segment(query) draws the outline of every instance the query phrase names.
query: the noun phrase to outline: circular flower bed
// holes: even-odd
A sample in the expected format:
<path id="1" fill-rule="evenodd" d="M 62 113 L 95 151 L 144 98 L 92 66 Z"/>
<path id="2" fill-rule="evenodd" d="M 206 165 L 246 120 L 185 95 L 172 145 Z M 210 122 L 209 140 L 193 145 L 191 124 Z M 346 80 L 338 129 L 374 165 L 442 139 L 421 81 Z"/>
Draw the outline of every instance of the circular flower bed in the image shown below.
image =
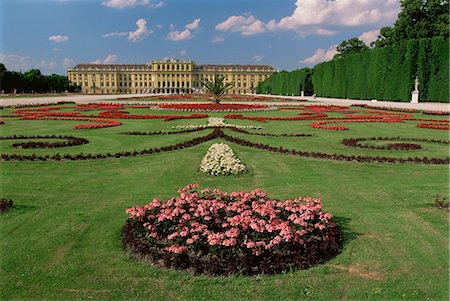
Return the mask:
<path id="1" fill-rule="evenodd" d="M 152 109 L 170 110 L 182 112 L 241 112 L 262 111 L 277 110 L 277 107 L 261 104 L 226 104 L 228 103 L 220 104 L 204 103 L 190 104 L 181 103 L 177 104 L 159 104 L 151 108 L 154 108 Z"/>
<path id="2" fill-rule="evenodd" d="M 195 274 L 226 275 L 237 273 L 248 275 L 277 273 L 295 268 L 307 268 L 322 262 L 336 255 L 340 250 L 342 243 L 342 233 L 333 221 L 331 214 L 323 211 L 320 199 L 301 197 L 293 200 L 279 201 L 268 197 L 266 193 L 258 189 L 251 192 L 238 192 L 226 193 L 216 189 L 205 189 L 197 192 L 198 184 L 190 184 L 178 191 L 180 195 L 166 201 L 156 198 L 147 205 L 133 207 L 126 210 L 129 217 L 123 230 L 123 240 L 125 249 L 130 251 L 138 258 L 160 267 L 187 269 Z"/>

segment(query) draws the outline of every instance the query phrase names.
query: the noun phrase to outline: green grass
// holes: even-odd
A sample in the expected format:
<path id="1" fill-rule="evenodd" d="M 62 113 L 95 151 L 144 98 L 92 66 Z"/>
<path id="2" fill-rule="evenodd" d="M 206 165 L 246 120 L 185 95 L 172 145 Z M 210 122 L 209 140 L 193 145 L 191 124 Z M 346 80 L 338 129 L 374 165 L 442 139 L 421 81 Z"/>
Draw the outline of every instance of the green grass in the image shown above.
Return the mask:
<path id="1" fill-rule="evenodd" d="M 318 160 L 266 152 L 228 143 L 251 171 L 241 176 L 214 177 L 199 173 L 198 166 L 208 147 L 219 141 L 215 140 L 188 149 L 139 157 L 73 162 L 1 162 L 1 197 L 14 200 L 15 209 L 1 215 L 1 300 L 69 300 L 73 299 L 208 300 L 448 300 L 449 287 L 448 212 L 431 207 L 436 194 L 448 195 L 448 165 L 368 164 Z M 282 199 L 301 196 L 322 197 L 326 210 L 334 214 L 339 224 L 343 227 L 346 241 L 342 252 L 332 260 L 313 268 L 271 276 L 245 277 L 241 276 L 219 277 L 193 276 L 183 271 L 161 270 L 135 260 L 121 249 L 120 232 L 126 219 L 125 208 L 146 204 L 154 197 L 168 198 L 176 195 L 176 190 L 189 183 L 200 183 L 202 187 L 219 187 L 225 191 L 264 189 L 272 197 Z M 227 123 L 261 125 L 266 133 L 311 133 L 314 137 L 292 137 L 286 138 L 251 136 L 226 131 L 226 133 L 252 141 L 305 150 L 367 155 L 448 157 L 448 146 L 421 142 L 423 149 L 415 151 L 392 151 L 357 149 L 344 146 L 339 142 L 346 137 L 395 136 L 448 140 L 448 132 L 415 128 L 416 121 L 397 124 L 349 124 L 349 131 L 326 131 L 309 128 L 308 121 L 275 121 L 261 124 L 243 120 L 227 120 Z M 11 147 L 12 141 L 0 141 L 1 153 L 103 153 L 163 146 L 204 135 L 210 131 L 167 136 L 124 136 L 121 132 L 130 130 L 147 131 L 170 130 L 173 125 L 206 123 L 205 119 L 167 121 L 157 120 L 123 120 L 123 126 L 93 130 L 74 130 L 73 126 L 81 122 L 63 121 L 22 121 L 15 119 L 3 119 L 7 123 L 0 126 L 1 135 L 60 134 L 88 138 L 90 144 L 51 150 L 18 150 Z M 248 113 L 255 116 L 295 116 L 295 111 Z M 438 118 L 418 114 L 422 118 Z M 225 114 L 208 114 L 219 117 Z"/>

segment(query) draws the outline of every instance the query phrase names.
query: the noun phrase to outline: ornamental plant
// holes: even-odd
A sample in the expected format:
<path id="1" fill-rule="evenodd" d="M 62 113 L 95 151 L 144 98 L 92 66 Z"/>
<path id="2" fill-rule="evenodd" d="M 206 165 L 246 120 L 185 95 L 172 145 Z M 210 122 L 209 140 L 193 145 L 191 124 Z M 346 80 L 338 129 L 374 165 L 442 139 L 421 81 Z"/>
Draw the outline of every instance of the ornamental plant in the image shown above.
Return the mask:
<path id="1" fill-rule="evenodd" d="M 233 83 L 225 83 L 224 80 L 225 79 L 223 76 L 215 75 L 213 80 L 212 82 L 208 81 L 202 81 L 201 83 L 208 91 L 212 95 L 214 104 L 219 104 L 221 99 L 225 93 L 233 87 Z"/>
<path id="2" fill-rule="evenodd" d="M 214 176 L 227 175 L 236 174 L 234 175 L 245 173 L 247 170 L 245 165 L 241 163 L 240 159 L 236 155 L 231 147 L 224 143 L 214 143 L 208 150 L 201 162 L 199 170 Z"/>
<path id="3" fill-rule="evenodd" d="M 329 213 L 323 211 L 320 199 L 305 197 L 282 201 L 272 199 L 262 190 L 256 189 L 249 193 L 244 191 L 228 193 L 215 189 L 198 190 L 199 184 L 190 184 L 178 191 L 180 195 L 166 201 L 156 198 L 147 205 L 133 207 L 125 210 L 129 218 L 124 228 L 123 237 L 125 248 L 138 257 L 158 266 L 188 269 L 196 274 L 225 275 L 238 272 L 247 275 L 282 272 L 293 268 L 306 268 L 321 262 L 337 254 L 342 244 L 342 234 Z"/>

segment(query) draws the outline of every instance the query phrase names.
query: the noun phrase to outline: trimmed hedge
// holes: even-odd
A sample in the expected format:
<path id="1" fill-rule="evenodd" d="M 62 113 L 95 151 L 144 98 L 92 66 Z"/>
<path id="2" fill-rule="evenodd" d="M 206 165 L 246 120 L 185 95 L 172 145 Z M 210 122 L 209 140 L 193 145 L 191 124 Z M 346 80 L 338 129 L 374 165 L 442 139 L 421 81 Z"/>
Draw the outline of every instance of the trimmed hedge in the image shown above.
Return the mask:
<path id="1" fill-rule="evenodd" d="M 409 40 L 401 42 L 394 46 L 383 47 L 349 55 L 343 58 L 337 58 L 331 61 L 318 64 L 312 69 L 307 68 L 290 72 L 277 73 L 258 85 L 256 93 L 263 93 L 291 95 L 299 95 L 300 86 L 312 89 L 304 89 L 305 93 L 325 97 L 349 98 L 354 99 L 371 99 L 395 101 L 410 101 L 411 93 L 414 89 L 414 80 L 417 75 L 420 81 L 419 89 L 421 102 L 431 101 L 436 102 L 449 102 L 449 40 L 438 37 L 429 39 Z"/>
<path id="2" fill-rule="evenodd" d="M 256 93 L 263 94 L 286 94 L 291 95 L 300 96 L 302 90 L 307 94 L 312 94 L 313 90 L 311 78 L 312 74 L 312 69 L 305 68 L 303 69 L 297 70 L 290 72 L 283 71 L 275 74 L 271 76 L 264 81 L 259 83 L 256 90 Z"/>

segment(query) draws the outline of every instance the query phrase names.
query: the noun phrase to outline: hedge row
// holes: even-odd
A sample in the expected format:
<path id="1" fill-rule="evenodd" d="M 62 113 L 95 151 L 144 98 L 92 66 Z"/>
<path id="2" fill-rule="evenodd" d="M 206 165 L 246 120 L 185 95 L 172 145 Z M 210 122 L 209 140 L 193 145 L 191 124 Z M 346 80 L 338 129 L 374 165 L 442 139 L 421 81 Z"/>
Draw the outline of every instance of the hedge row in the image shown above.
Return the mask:
<path id="1" fill-rule="evenodd" d="M 313 94 L 313 89 L 311 77 L 312 75 L 312 69 L 306 68 L 302 69 L 289 72 L 284 71 L 275 74 L 271 76 L 257 86 L 256 93 L 263 94 L 285 94 L 299 96 L 302 90 L 309 95 Z"/>
<path id="2" fill-rule="evenodd" d="M 378 48 L 334 59 L 331 61 L 318 64 L 312 69 L 307 68 L 290 72 L 277 73 L 258 85 L 257 93 L 263 93 L 291 95 L 297 95 L 301 87 L 311 87 L 314 92 L 304 89 L 305 93 L 314 93 L 318 96 L 357 99 L 371 99 L 395 101 L 410 101 L 411 93 L 414 89 L 414 81 L 417 75 L 419 79 L 420 101 L 449 102 L 449 40 L 436 37 L 430 39 L 408 40 L 393 46 Z"/>

